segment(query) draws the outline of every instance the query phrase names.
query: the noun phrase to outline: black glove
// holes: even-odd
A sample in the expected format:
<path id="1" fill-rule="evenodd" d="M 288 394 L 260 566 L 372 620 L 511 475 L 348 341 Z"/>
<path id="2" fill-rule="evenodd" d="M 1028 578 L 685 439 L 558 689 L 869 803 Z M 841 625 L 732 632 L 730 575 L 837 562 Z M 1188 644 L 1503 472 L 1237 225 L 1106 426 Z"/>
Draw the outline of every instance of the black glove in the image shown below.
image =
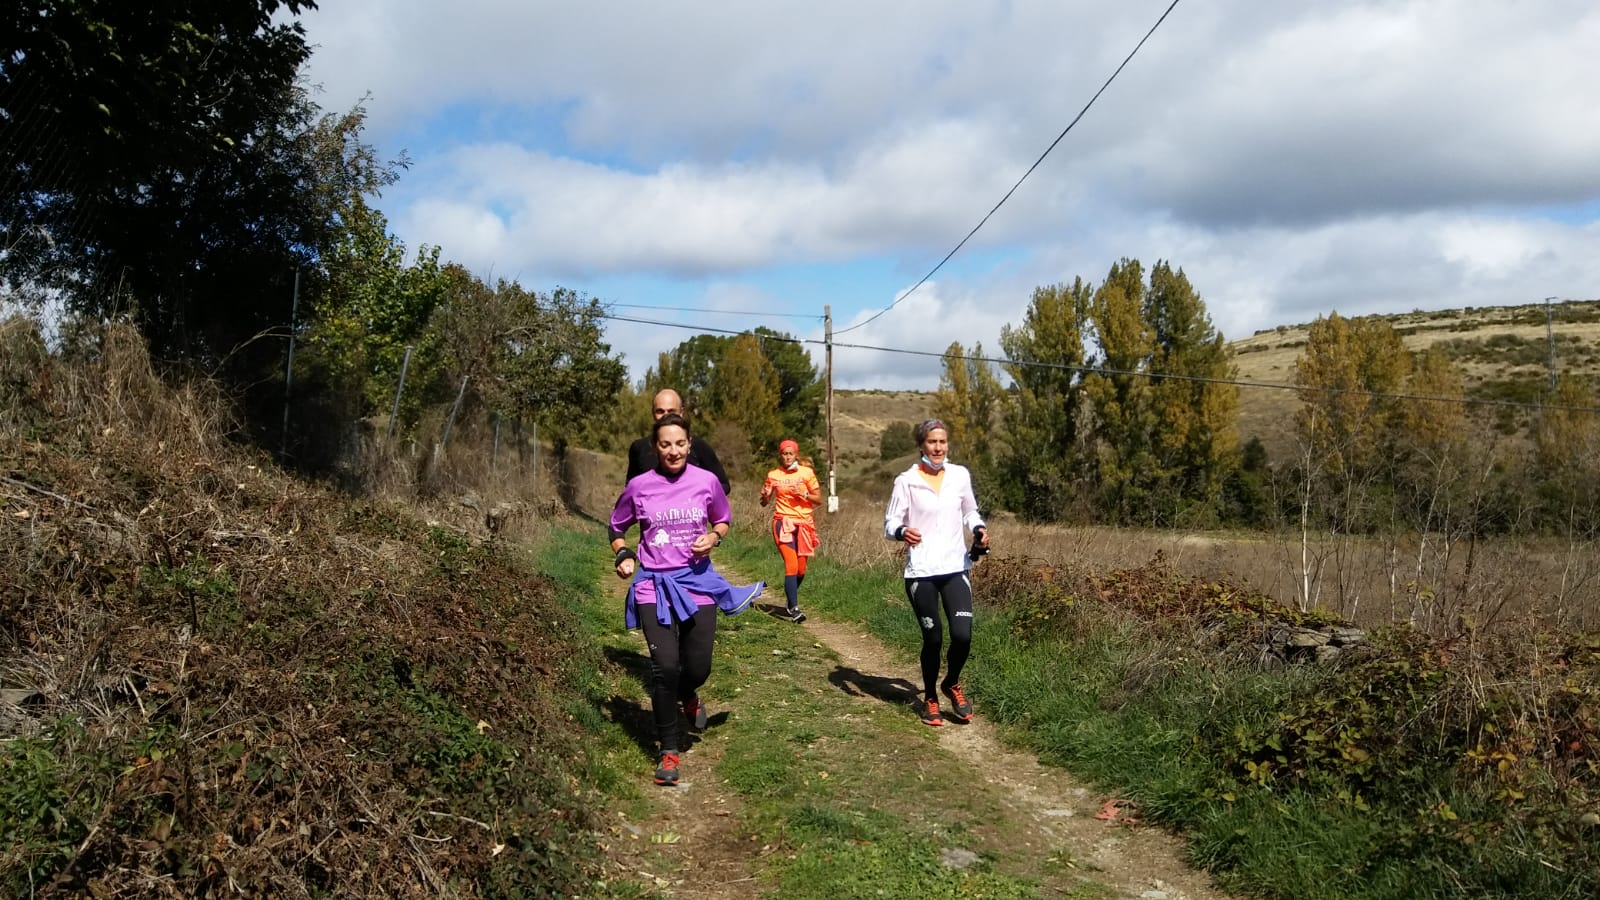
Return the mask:
<path id="1" fill-rule="evenodd" d="M 985 555 L 989 552 L 989 548 L 980 544 L 980 543 L 986 532 L 985 528 L 980 527 L 973 530 L 972 543 L 969 552 L 969 558 L 974 561 Z"/>

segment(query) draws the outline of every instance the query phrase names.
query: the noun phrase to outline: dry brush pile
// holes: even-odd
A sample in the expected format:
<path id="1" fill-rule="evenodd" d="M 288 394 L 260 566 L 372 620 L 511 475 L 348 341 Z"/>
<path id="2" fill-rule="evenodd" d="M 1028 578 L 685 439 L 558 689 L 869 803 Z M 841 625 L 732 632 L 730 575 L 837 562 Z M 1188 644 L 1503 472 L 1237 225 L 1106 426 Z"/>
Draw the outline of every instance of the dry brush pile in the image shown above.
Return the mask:
<path id="1" fill-rule="evenodd" d="M 1321 613 L 1302 613 L 1240 585 L 1180 575 L 1158 558 L 1146 565 L 1107 572 L 1009 557 L 993 559 L 976 571 L 977 590 L 1024 639 L 1071 639 L 1095 630 L 1131 631 L 1136 650 L 1119 691 L 1102 699 L 1112 707 L 1196 670 L 1219 691 L 1200 725 L 1194 748 L 1215 766 L 1214 795 L 1233 797 L 1247 790 L 1300 791 L 1334 799 L 1364 810 L 1384 803 L 1396 846 L 1506 847 L 1600 884 L 1600 634 L 1558 633 L 1527 621 L 1521 627 L 1435 638 L 1403 625 L 1360 631 Z M 1354 637 L 1336 654 L 1314 652 L 1328 643 L 1291 638 L 1310 635 Z"/>
<path id="2" fill-rule="evenodd" d="M 380 504 L 360 504 L 285 476 L 227 439 L 227 423 L 203 385 L 169 386 L 157 377 L 137 335 L 118 327 L 67 340 L 70 349 L 52 355 L 28 322 L 0 323 L 0 720 L 0 893 L 15 896 L 560 896 L 594 877 L 594 797 L 570 774 L 583 751 L 570 717 L 572 649 L 549 624 L 561 616 L 549 584 L 518 571 L 493 545 Z"/>

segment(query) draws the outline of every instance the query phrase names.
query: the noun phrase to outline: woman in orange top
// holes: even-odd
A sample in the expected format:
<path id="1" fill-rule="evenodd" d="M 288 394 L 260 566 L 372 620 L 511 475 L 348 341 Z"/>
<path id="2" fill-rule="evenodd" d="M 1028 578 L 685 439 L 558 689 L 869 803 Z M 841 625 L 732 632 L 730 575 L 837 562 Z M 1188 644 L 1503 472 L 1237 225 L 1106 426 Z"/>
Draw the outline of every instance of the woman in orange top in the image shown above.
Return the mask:
<path id="1" fill-rule="evenodd" d="M 763 506 L 774 503 L 772 526 L 773 538 L 784 560 L 785 572 L 784 585 L 788 616 L 795 623 L 805 622 L 805 617 L 798 604 L 798 590 L 805 577 L 807 560 L 815 554 L 818 543 L 812 510 L 823 498 L 814 469 L 800 461 L 798 442 L 786 439 L 779 444 L 780 467 L 770 470 L 761 490 L 760 501 Z"/>

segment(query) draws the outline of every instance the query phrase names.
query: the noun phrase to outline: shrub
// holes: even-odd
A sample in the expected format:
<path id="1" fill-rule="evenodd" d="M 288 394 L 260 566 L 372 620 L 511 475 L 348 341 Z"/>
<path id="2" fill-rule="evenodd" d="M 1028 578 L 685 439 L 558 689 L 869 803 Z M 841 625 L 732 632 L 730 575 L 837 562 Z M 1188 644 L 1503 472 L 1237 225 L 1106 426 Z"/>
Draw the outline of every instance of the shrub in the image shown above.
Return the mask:
<path id="1" fill-rule="evenodd" d="M 892 460 L 913 452 L 917 449 L 913 425 L 908 422 L 895 421 L 885 426 L 880 435 L 879 456 L 881 460 Z"/>

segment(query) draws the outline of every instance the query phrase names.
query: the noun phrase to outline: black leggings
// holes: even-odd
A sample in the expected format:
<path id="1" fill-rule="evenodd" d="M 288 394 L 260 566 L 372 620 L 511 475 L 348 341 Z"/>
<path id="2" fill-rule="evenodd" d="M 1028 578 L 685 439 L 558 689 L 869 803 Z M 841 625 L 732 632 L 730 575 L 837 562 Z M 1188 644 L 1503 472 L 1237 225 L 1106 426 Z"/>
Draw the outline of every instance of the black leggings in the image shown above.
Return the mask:
<path id="1" fill-rule="evenodd" d="M 663 626 L 657 621 L 655 608 L 641 604 L 639 615 L 642 631 L 650 651 L 653 673 L 651 691 L 653 713 L 662 751 L 685 750 L 685 737 L 678 704 L 694 697 L 711 673 L 717 609 L 715 605 L 700 606 L 690 619 Z"/>
<path id="2" fill-rule="evenodd" d="M 946 575 L 905 579 L 905 589 L 922 633 L 922 646 L 920 658 L 926 699 L 936 699 L 936 688 L 939 684 L 940 655 L 943 638 L 939 615 L 941 600 L 950 630 L 947 673 L 941 686 L 948 687 L 959 684 L 960 675 L 970 653 L 972 630 L 972 592 L 966 572 L 959 572 Z"/>

